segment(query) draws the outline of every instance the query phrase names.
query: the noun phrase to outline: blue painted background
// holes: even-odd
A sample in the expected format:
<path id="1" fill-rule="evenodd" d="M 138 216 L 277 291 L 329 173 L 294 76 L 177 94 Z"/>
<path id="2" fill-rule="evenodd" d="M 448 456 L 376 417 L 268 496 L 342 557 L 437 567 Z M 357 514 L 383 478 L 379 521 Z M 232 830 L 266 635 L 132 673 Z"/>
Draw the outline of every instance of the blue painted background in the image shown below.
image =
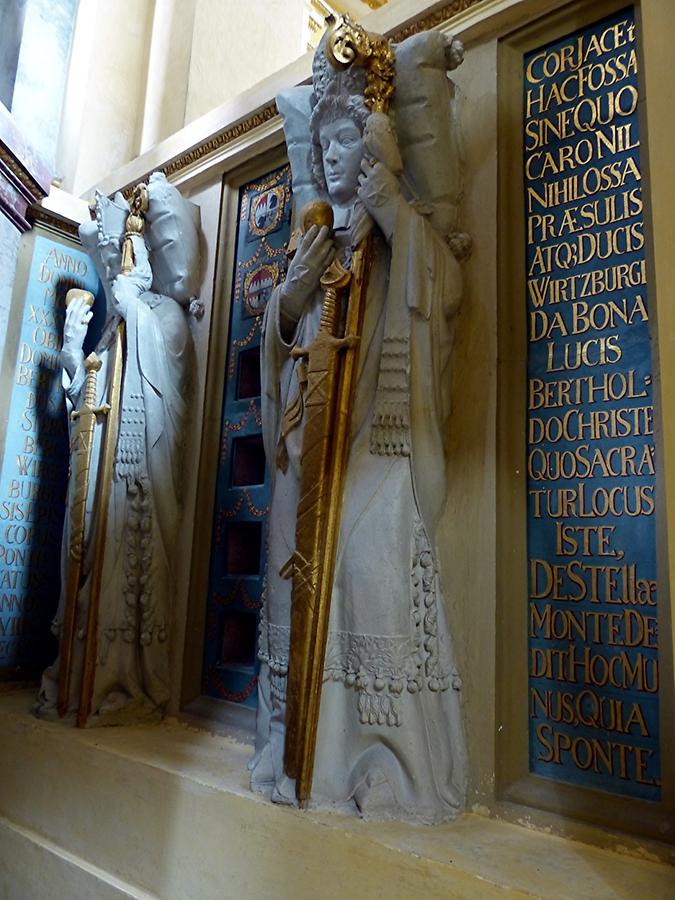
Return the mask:
<path id="1" fill-rule="evenodd" d="M 60 555 L 68 471 L 68 429 L 59 358 L 61 345 L 66 291 L 71 287 L 85 288 L 97 295 L 99 280 L 86 253 L 45 237 L 36 237 L 27 286 L 10 407 L 5 448 L 0 477 L 0 675 L 16 677 L 38 674 L 56 656 L 56 642 L 50 634 L 50 623 L 57 606 L 60 588 Z M 101 292 L 95 304 L 95 316 L 85 350 L 96 340 L 96 322 L 100 320 L 106 302 Z"/>
<path id="2" fill-rule="evenodd" d="M 532 603 L 541 616 L 547 608 L 580 612 L 620 613 L 626 608 L 655 618 L 656 606 L 609 604 L 604 594 L 598 602 L 532 598 L 533 586 L 528 572 L 529 686 L 530 770 L 540 776 L 645 799 L 660 799 L 659 717 L 658 692 L 637 688 L 597 687 L 584 683 L 582 668 L 564 680 L 537 676 L 532 664 L 536 651 L 569 650 L 572 644 L 579 659 L 587 649 L 622 670 L 621 662 L 610 662 L 625 653 L 633 666 L 641 653 L 647 671 L 653 675 L 658 664 L 657 648 L 610 646 L 607 619 L 602 626 L 598 641 L 546 639 L 529 627 Z M 625 487 L 629 493 L 638 487 L 653 497 L 655 477 L 647 473 L 614 477 L 600 476 L 536 480 L 528 469 L 528 562 L 537 558 L 561 566 L 575 559 L 592 566 L 636 564 L 638 578 L 656 582 L 656 513 L 634 517 L 609 514 L 600 518 L 566 517 L 565 525 L 605 525 L 615 527 L 611 542 L 615 558 L 599 555 L 593 545 L 590 556 L 565 556 L 556 552 L 556 519 L 546 514 L 536 519 L 532 490 L 570 488 L 578 491 L 582 482 L 588 497 L 598 488 Z M 527 291 L 528 378 L 541 378 L 549 382 L 594 375 L 598 383 L 604 374 L 634 371 L 635 393 L 645 393 L 645 397 L 593 403 L 579 408 L 588 416 L 592 411 L 649 406 L 653 401 L 652 360 L 649 323 L 637 316 L 631 324 L 618 323 L 616 327 L 572 335 L 572 302 L 545 303 L 541 308 L 550 314 L 559 311 L 570 334 L 563 337 L 559 329 L 550 336 L 555 345 L 554 359 L 561 359 L 563 345 L 615 335 L 623 356 L 595 366 L 582 365 L 573 371 L 547 372 L 547 339 L 530 340 L 530 314 L 536 307 Z M 631 7 L 524 57 L 524 101 L 540 84 L 528 80 L 527 66 L 541 51 L 556 50 L 571 44 L 584 50 L 611 25 L 625 21 L 626 35 L 635 18 Z M 544 173 L 535 165 L 532 179 L 525 178 L 525 190 L 531 186 L 541 196 L 547 185 L 574 174 L 582 175 L 587 168 L 618 163 L 620 171 L 630 156 L 640 169 L 640 146 L 598 156 L 597 146 L 592 161 L 558 173 Z M 645 444 L 653 449 L 653 435 L 528 444 L 528 457 L 535 446 L 547 451 L 573 450 L 587 442 L 590 456 L 595 449 L 631 444 L 641 456 Z M 535 200 L 533 211 L 525 200 L 526 222 L 529 212 L 554 214 L 556 234 L 562 225 L 564 213 L 583 204 L 634 189 L 640 194 L 642 180 L 630 173 L 624 185 L 565 202 L 554 209 L 541 209 Z M 552 269 L 552 279 L 644 260 L 644 247 L 571 266 Z M 525 166 L 533 153 L 551 150 L 556 158 L 560 147 L 577 145 L 594 134 L 575 130 L 559 138 L 552 135 L 544 148 L 531 148 L 532 140 L 525 132 Z M 557 699 L 550 716 L 532 702 L 533 690 L 567 693 L 572 713 L 563 714 L 563 722 L 557 721 Z M 639 294 L 647 307 L 647 284 L 643 284 L 582 298 L 590 305 L 628 299 L 630 303 Z M 645 736 L 636 722 L 624 733 L 612 727 L 612 715 L 621 705 L 626 718 L 634 702 L 639 703 L 648 732 Z M 635 72 L 613 84 L 584 93 L 605 111 L 608 95 L 627 85 L 639 86 Z M 576 240 L 579 233 L 541 239 L 527 245 L 526 271 L 530 273 L 537 248 Z M 609 136 L 611 125 L 630 125 L 631 144 L 637 142 L 639 127 L 637 110 L 627 117 L 615 115 L 612 122 L 598 126 Z M 632 203 L 633 215 L 615 223 L 588 229 L 599 233 L 634 224 L 639 235 L 643 216 Z M 635 35 L 627 46 L 590 56 L 585 65 L 608 62 L 635 49 Z M 548 421 L 554 415 L 562 416 L 570 407 L 528 410 L 528 439 L 532 416 Z M 556 82 L 559 86 L 572 72 L 555 72 L 552 65 L 543 81 L 545 92 Z M 557 594 L 578 596 L 579 588 L 565 574 Z M 546 116 L 576 106 L 578 98 L 558 105 L 553 103 Z M 608 717 L 603 721 L 593 721 L 598 702 Z M 561 735 L 562 750 L 555 756 L 554 731 Z M 609 770 L 597 748 L 609 753 L 612 761 Z M 586 104 L 581 118 L 588 123 L 591 106 Z M 576 741 L 576 759 L 567 744 Z M 537 107 L 529 118 L 540 118 L 542 114 Z M 596 671 L 601 672 L 606 664 L 598 659 Z M 542 73 L 539 60 L 532 71 Z M 630 93 L 624 92 L 625 107 Z M 527 126 L 527 105 L 523 106 Z"/>

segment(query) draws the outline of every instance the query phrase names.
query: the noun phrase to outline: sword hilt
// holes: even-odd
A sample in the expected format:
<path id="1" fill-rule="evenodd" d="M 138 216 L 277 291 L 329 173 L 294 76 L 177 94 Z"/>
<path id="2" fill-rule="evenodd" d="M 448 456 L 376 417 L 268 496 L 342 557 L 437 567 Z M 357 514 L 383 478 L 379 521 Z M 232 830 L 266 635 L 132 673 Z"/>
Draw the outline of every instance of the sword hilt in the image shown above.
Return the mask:
<path id="1" fill-rule="evenodd" d="M 338 300 L 340 295 L 349 284 L 351 279 L 351 272 L 342 265 L 337 256 L 319 280 L 324 293 L 324 298 L 319 329 L 327 332 L 336 337 L 340 318 L 340 311 L 338 307 Z"/>
<path id="2" fill-rule="evenodd" d="M 84 392 L 84 403 L 91 407 L 96 402 L 96 392 L 97 374 L 102 366 L 102 361 L 98 358 L 97 353 L 93 352 L 84 360 L 84 366 L 86 373 Z"/>
<path id="3" fill-rule="evenodd" d="M 76 420 L 83 412 L 103 413 L 107 413 L 111 407 L 107 403 L 100 407 L 95 407 L 97 387 L 97 374 L 102 366 L 102 362 L 94 351 L 84 360 L 84 367 L 86 372 L 83 401 L 81 409 L 75 410 L 71 413 L 71 420 Z"/>

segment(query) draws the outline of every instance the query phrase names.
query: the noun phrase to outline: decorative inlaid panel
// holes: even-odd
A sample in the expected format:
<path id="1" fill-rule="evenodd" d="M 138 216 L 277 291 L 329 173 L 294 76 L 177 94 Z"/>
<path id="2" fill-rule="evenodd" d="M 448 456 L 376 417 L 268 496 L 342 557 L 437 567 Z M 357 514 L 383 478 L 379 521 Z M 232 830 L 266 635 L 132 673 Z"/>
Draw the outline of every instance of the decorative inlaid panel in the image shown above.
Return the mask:
<path id="1" fill-rule="evenodd" d="M 270 491 L 262 443 L 260 401 L 260 343 L 263 312 L 275 285 L 284 277 L 286 265 L 285 250 L 290 230 L 290 168 L 286 166 L 240 189 L 235 269 L 233 278 L 228 347 L 212 540 L 202 682 L 202 690 L 206 695 L 251 707 L 255 706 L 258 663 L 256 659 L 257 630 L 265 567 L 266 525 Z"/>

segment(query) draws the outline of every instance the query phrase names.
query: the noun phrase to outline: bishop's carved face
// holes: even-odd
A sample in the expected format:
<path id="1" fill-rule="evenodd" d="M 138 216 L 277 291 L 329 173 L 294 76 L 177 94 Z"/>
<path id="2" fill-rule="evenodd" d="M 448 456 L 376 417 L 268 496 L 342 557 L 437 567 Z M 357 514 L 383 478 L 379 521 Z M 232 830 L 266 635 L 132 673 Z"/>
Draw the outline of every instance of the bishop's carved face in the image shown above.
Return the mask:
<path id="1" fill-rule="evenodd" d="M 331 201 L 343 206 L 355 198 L 363 155 L 363 139 L 360 127 L 350 118 L 342 117 L 321 125 L 319 135 L 322 152 L 324 173 L 328 194 Z"/>

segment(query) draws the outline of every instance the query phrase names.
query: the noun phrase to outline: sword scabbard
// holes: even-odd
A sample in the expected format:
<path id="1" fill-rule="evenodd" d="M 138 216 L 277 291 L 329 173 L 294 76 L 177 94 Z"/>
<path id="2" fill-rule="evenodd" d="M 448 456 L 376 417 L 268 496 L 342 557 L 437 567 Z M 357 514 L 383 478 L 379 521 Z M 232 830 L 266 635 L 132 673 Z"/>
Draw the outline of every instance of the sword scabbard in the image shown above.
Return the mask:
<path id="1" fill-rule="evenodd" d="M 71 480 L 74 485 L 69 508 L 69 540 L 65 594 L 63 628 L 60 650 L 59 675 L 59 686 L 57 702 L 58 713 L 62 717 L 67 713 L 69 705 L 73 655 L 77 618 L 77 604 L 82 575 L 87 498 L 89 490 L 91 459 L 97 414 L 101 411 L 95 407 L 97 392 L 97 376 L 102 364 L 96 353 L 91 353 L 84 362 L 86 372 L 82 406 L 71 414 L 72 429 L 71 442 Z"/>
<path id="2" fill-rule="evenodd" d="M 94 688 L 98 639 L 99 608 L 105 550 L 108 513 L 119 422 L 123 365 L 124 322 L 120 322 L 117 327 L 112 358 L 112 369 L 109 380 L 109 401 L 103 408 L 107 413 L 104 434 L 101 445 L 100 461 L 97 474 L 99 485 L 97 492 L 98 506 L 95 512 L 95 520 L 92 530 L 94 545 L 90 581 L 89 599 L 77 722 L 78 727 L 85 727 L 90 714 Z"/>

